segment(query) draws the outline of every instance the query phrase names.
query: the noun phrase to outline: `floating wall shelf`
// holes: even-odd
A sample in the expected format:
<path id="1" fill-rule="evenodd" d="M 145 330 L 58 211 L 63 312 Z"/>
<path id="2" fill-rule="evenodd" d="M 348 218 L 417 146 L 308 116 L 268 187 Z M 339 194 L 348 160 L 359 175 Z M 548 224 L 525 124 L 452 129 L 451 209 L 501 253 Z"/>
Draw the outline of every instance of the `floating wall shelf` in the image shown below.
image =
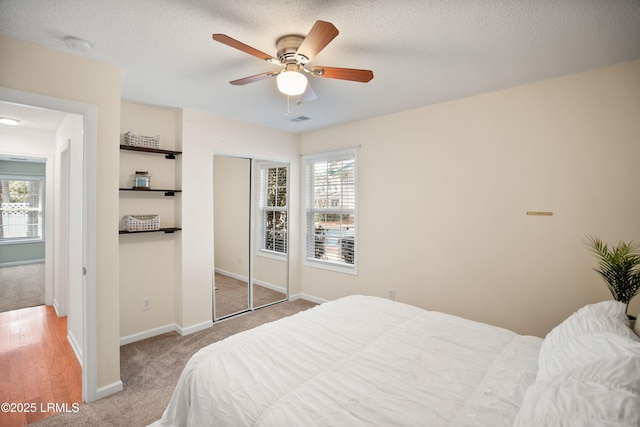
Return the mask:
<path id="1" fill-rule="evenodd" d="M 120 150 L 139 152 L 147 154 L 159 154 L 164 155 L 166 159 L 175 159 L 177 155 L 181 155 L 182 151 L 178 151 L 150 148 L 125 145 L 120 144 Z M 179 193 L 183 190 L 169 189 L 132 188 L 120 188 L 119 191 L 131 191 L 136 192 L 157 193 L 162 192 L 166 196 L 175 196 L 175 193 Z M 162 232 L 166 234 L 170 234 L 181 230 L 181 228 L 173 227 L 167 227 L 156 230 L 130 231 L 124 230 L 119 230 L 119 234 L 134 234 L 156 232 Z"/>
<path id="2" fill-rule="evenodd" d="M 166 196 L 175 196 L 175 193 L 179 193 L 183 191 L 181 190 L 169 189 L 147 189 L 125 188 L 119 188 L 120 191 L 125 191 L 146 192 L 164 192 L 165 197 Z"/>
<path id="3" fill-rule="evenodd" d="M 148 233 L 159 232 L 163 232 L 166 234 L 170 234 L 181 230 L 181 228 L 171 227 L 167 227 L 169 228 L 161 228 L 157 230 L 132 231 L 120 230 L 119 229 L 119 234 L 131 234 Z"/>
<path id="4" fill-rule="evenodd" d="M 120 145 L 120 149 L 124 150 L 142 152 L 147 153 L 164 154 L 166 159 L 175 159 L 177 155 L 181 155 L 183 153 L 180 151 L 176 151 L 160 149 L 156 149 L 143 147 L 139 147 L 126 145 Z"/>

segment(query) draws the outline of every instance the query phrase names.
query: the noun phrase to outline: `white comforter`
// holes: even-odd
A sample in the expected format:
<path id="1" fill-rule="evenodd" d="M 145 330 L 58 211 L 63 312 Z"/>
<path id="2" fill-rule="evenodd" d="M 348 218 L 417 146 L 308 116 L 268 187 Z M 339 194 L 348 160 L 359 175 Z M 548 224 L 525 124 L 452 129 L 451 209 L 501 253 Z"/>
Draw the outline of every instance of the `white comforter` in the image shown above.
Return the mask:
<path id="1" fill-rule="evenodd" d="M 518 335 L 507 330 L 375 297 L 352 296 L 323 304 L 299 314 L 232 336 L 198 351 L 186 365 L 169 405 L 155 426 L 381 426 L 511 426 L 527 388 L 535 379 L 541 338 Z"/>

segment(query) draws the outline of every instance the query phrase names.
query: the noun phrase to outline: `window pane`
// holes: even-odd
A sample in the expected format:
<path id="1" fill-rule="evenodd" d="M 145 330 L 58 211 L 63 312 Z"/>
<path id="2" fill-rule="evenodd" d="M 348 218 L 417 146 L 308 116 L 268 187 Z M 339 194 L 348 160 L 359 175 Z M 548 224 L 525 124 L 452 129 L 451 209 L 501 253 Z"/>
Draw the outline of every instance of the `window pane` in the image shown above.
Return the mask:
<path id="1" fill-rule="evenodd" d="M 314 222 L 315 246 L 314 258 L 323 259 L 334 261 L 340 261 L 353 264 L 354 253 L 355 223 L 354 215 L 348 214 L 336 214 L 316 213 Z"/>
<path id="2" fill-rule="evenodd" d="M 0 240 L 42 239 L 42 198 L 43 178 L 27 179 L 10 179 L 6 177 L 0 178 Z"/>
<path id="3" fill-rule="evenodd" d="M 261 167 L 260 178 L 261 195 L 260 206 L 262 219 L 261 220 L 261 230 L 262 240 L 260 249 L 282 253 L 287 252 L 287 166 L 277 166 L 265 166 Z"/>
<path id="4" fill-rule="evenodd" d="M 279 187 L 277 191 L 277 199 L 276 206 L 281 207 L 286 207 L 287 194 L 286 187 Z"/>
<path id="5" fill-rule="evenodd" d="M 278 168 L 278 184 L 276 184 L 280 187 L 286 187 L 287 183 L 287 168 L 283 167 L 279 167 L 281 168 Z"/>

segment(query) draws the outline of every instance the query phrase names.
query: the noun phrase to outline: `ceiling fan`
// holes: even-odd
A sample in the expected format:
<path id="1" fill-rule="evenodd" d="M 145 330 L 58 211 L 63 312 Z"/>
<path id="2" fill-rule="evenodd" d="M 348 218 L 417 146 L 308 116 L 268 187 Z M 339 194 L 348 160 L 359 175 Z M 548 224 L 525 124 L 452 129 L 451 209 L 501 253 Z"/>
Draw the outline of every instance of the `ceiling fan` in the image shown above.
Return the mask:
<path id="1" fill-rule="evenodd" d="M 243 85 L 276 76 L 277 86 L 282 93 L 292 96 L 302 95 L 305 100 L 312 100 L 318 97 L 309 84 L 305 74 L 309 74 L 316 77 L 346 80 L 366 83 L 373 78 L 373 72 L 369 70 L 316 66 L 305 68 L 307 64 L 340 33 L 333 24 L 318 19 L 306 37 L 298 35 L 286 35 L 276 40 L 276 57 L 265 53 L 230 37 L 224 34 L 212 34 L 214 40 L 244 52 L 275 65 L 283 67 L 278 71 L 271 71 L 231 81 L 231 85 Z"/>

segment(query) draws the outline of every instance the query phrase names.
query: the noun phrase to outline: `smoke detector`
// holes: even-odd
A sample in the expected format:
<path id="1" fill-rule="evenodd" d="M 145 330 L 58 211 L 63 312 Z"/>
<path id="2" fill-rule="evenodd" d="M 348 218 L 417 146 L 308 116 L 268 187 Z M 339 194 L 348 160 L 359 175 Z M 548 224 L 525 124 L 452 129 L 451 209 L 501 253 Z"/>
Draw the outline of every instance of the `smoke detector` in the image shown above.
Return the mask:
<path id="1" fill-rule="evenodd" d="M 90 50 L 92 46 L 88 41 L 79 38 L 73 37 L 66 37 L 62 40 L 64 40 L 66 46 L 73 50 L 82 52 L 86 52 Z"/>

